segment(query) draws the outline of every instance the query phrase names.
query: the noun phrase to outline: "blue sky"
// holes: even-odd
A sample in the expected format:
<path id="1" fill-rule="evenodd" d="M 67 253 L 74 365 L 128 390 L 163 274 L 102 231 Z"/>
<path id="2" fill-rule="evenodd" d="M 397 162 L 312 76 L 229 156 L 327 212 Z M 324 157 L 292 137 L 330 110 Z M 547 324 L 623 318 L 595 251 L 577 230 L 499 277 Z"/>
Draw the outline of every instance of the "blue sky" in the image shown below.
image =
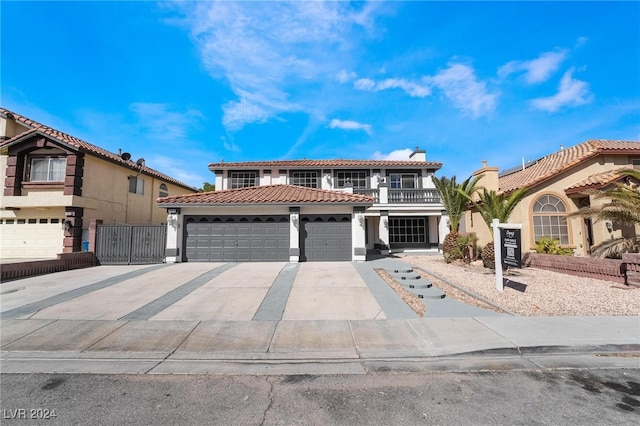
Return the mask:
<path id="1" fill-rule="evenodd" d="M 1 2 L 1 106 L 115 152 L 120 148 L 136 159 L 144 156 L 147 165 L 198 187 L 214 178 L 206 166 L 211 162 L 319 158 L 390 159 L 405 158 L 415 145 L 427 151 L 427 159 L 444 163 L 439 175 L 466 177 L 481 166 L 483 159 L 502 170 L 592 138 L 640 140 L 640 2 L 231 2 Z"/>

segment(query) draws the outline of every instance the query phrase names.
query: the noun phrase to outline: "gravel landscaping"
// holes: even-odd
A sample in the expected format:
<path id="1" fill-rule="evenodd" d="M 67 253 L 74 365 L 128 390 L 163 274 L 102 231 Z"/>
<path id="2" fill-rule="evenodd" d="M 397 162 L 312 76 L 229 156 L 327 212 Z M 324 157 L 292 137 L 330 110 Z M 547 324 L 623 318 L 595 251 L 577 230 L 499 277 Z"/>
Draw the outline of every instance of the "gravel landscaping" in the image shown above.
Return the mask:
<path id="1" fill-rule="evenodd" d="M 445 263 L 442 255 L 401 255 L 398 259 L 425 272 L 424 277 L 445 292 L 447 296 L 465 303 L 500 312 L 506 311 L 523 316 L 595 316 L 600 315 L 623 316 L 640 315 L 640 288 L 630 287 L 618 283 L 568 275 L 534 268 L 517 269 L 503 276 L 509 280 L 502 293 L 497 290 L 494 272 L 479 265 L 465 265 L 461 263 Z M 502 309 L 491 306 L 449 285 L 448 282 L 478 295 Z"/>

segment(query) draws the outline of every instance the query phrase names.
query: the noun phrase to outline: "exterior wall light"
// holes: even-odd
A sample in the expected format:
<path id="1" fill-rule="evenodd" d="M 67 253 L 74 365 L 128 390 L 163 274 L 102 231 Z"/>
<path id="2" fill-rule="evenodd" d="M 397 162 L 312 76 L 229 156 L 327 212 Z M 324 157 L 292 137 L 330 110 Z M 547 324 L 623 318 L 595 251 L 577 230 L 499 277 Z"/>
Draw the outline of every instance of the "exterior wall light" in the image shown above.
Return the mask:
<path id="1" fill-rule="evenodd" d="M 613 229 L 613 225 L 612 222 L 608 221 L 605 223 L 606 228 L 609 233 L 612 233 Z"/>

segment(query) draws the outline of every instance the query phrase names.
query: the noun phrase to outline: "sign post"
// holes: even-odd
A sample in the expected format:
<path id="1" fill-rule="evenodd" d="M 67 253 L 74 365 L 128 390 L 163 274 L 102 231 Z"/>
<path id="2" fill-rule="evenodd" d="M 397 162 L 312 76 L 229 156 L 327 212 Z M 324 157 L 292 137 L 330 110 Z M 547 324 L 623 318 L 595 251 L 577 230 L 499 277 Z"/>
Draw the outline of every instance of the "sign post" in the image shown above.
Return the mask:
<path id="1" fill-rule="evenodd" d="M 492 224 L 494 239 L 495 267 L 496 275 L 496 287 L 498 291 L 502 292 L 504 288 L 502 268 L 503 263 L 508 266 L 521 267 L 521 232 L 522 224 L 499 223 L 499 219 L 493 219 Z"/>

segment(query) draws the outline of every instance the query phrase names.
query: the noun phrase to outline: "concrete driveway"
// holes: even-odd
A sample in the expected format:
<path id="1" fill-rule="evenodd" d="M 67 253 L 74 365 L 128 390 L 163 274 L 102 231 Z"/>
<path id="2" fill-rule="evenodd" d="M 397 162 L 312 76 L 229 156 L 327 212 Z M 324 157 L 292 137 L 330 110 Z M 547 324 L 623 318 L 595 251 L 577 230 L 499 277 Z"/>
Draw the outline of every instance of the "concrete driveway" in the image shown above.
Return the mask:
<path id="1" fill-rule="evenodd" d="M 222 321 L 281 320 L 377 320 L 388 318 L 367 284 L 351 262 L 332 262 L 292 264 L 281 262 L 271 263 L 184 263 L 160 265 L 102 266 L 35 277 L 2 284 L 1 312 L 4 318 L 55 320 L 123 320 Z"/>

